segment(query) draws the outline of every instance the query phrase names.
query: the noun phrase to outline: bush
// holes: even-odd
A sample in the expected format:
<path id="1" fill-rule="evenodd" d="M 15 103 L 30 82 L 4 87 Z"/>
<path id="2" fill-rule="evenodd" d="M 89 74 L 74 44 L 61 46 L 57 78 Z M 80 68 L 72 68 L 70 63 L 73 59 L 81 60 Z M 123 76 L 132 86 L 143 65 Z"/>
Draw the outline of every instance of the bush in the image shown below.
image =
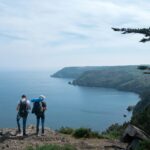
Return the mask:
<path id="1" fill-rule="evenodd" d="M 117 139 L 122 138 L 120 137 L 124 134 L 123 133 L 128 125 L 130 123 L 125 123 L 122 125 L 120 125 L 116 123 L 116 124 L 111 125 L 107 130 L 102 133 L 102 134 L 105 138 L 112 139 Z"/>
<path id="2" fill-rule="evenodd" d="M 76 148 L 70 145 L 66 145 L 62 146 L 58 145 L 54 145 L 50 144 L 52 145 L 47 145 L 36 147 L 38 148 L 28 147 L 27 150 L 78 150 Z"/>
<path id="3" fill-rule="evenodd" d="M 92 137 L 90 138 L 97 138 L 101 139 L 105 138 L 103 135 L 98 132 L 94 131 L 92 131 L 90 136 Z"/>
<path id="4" fill-rule="evenodd" d="M 78 128 L 80 129 L 76 129 L 73 134 L 74 137 L 79 138 L 89 138 L 91 133 L 91 129 L 83 128 Z"/>
<path id="5" fill-rule="evenodd" d="M 74 129 L 67 127 L 62 127 L 57 131 L 64 134 L 70 134 L 68 135 L 73 134 L 74 130 Z"/>
<path id="6" fill-rule="evenodd" d="M 76 138 L 104 138 L 99 132 L 93 131 L 92 130 L 88 128 L 84 128 L 74 129 L 67 127 L 63 127 L 59 129 L 58 132 L 61 133 L 71 135 L 75 137 Z"/>
<path id="7" fill-rule="evenodd" d="M 150 140 L 147 140 L 140 142 L 139 146 L 137 150 L 150 150 Z"/>
<path id="8" fill-rule="evenodd" d="M 137 114 L 133 115 L 131 122 L 131 123 L 135 125 L 146 132 L 148 134 L 150 134 L 150 105 L 148 105 L 143 111 Z"/>
<path id="9" fill-rule="evenodd" d="M 86 128 L 78 128 L 80 129 L 76 129 L 73 134 L 74 137 L 77 138 L 103 138 L 103 136 L 99 133 L 95 131 L 90 130 L 92 129 Z"/>

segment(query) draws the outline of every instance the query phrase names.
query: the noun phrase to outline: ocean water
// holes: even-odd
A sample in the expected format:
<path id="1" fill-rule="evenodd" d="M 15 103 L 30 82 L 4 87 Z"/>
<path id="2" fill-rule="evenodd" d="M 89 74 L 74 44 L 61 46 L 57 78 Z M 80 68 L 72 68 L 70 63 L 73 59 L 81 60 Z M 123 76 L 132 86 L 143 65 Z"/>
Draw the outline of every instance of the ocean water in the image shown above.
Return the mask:
<path id="1" fill-rule="evenodd" d="M 130 120 L 132 114 L 126 111 L 126 108 L 130 105 L 135 105 L 139 100 L 138 95 L 133 93 L 127 92 L 118 91 L 114 89 L 98 88 L 94 88 L 74 86 L 68 84 L 69 79 L 59 79 L 50 77 L 51 71 L 39 71 L 37 72 L 1 72 L 0 75 L 0 128 L 5 127 L 16 127 L 16 106 L 22 94 L 26 94 L 29 100 L 33 98 L 37 97 L 42 94 L 46 96 L 46 100 L 48 107 L 46 114 L 46 126 L 47 126 L 53 129 L 58 129 L 63 126 L 66 127 L 74 127 L 72 128 L 85 127 L 92 128 L 93 130 L 102 131 L 112 124 L 117 123 L 121 124 L 122 123 Z M 35 116 L 30 113 L 28 119 L 28 124 L 35 124 Z M 123 116 L 125 113 L 127 116 L 125 119 Z"/>

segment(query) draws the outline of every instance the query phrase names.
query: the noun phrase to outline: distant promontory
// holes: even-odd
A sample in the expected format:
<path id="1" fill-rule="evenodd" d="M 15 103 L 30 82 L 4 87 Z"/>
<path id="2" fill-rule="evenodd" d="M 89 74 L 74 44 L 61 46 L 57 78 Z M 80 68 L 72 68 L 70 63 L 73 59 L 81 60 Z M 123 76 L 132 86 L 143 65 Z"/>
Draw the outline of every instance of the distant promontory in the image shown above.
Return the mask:
<path id="1" fill-rule="evenodd" d="M 90 67 L 86 66 L 88 67 L 66 67 L 58 71 L 52 75 L 51 76 L 51 77 L 62 78 L 67 78 L 76 79 L 77 78 L 85 72 L 87 71 L 100 70 L 105 67 L 95 67 L 97 66 Z"/>

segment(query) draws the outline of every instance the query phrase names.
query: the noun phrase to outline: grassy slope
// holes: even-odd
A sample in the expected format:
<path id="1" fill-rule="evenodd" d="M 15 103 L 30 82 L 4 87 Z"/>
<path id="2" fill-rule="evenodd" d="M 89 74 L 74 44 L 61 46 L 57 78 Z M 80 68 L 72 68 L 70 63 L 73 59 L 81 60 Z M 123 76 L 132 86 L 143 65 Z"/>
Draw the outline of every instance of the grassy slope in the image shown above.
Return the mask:
<path id="1" fill-rule="evenodd" d="M 150 82 L 148 82 L 150 79 L 150 75 L 143 75 L 143 73 L 134 66 L 129 66 L 131 67 L 113 67 L 101 70 L 93 71 L 89 71 L 85 72 L 79 77 L 73 81 L 73 84 L 84 86 L 104 87 L 115 88 L 120 90 L 131 91 L 139 93 L 141 93 L 150 87 Z"/>
<path id="2" fill-rule="evenodd" d="M 66 67 L 53 74 L 52 77 L 61 78 L 71 78 L 76 79 L 77 78 L 82 74 L 87 71 L 97 70 L 101 70 L 109 67 L 102 66 L 104 67 L 98 66 L 89 66 L 91 67 L 88 66 L 86 67 Z"/>

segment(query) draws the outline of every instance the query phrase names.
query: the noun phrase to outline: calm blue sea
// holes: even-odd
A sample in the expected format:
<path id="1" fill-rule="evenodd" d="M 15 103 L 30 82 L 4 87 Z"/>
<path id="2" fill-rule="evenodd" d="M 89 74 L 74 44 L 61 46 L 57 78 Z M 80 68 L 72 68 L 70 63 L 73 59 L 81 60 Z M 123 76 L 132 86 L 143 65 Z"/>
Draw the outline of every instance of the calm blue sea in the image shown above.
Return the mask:
<path id="1" fill-rule="evenodd" d="M 98 88 L 93 88 L 73 86 L 68 84 L 69 79 L 63 79 L 51 78 L 50 75 L 53 72 L 41 71 L 37 72 L 1 72 L 0 75 L 0 127 L 16 127 L 16 106 L 22 94 L 26 94 L 29 99 L 37 97 L 41 94 L 45 95 L 47 97 L 46 101 L 48 106 L 48 109 L 46 113 L 46 126 L 47 126 L 53 129 L 57 129 L 63 126 L 73 127 L 75 128 L 82 127 L 86 127 L 91 128 L 94 130 L 102 131 L 103 130 L 113 123 L 122 123 L 131 119 L 131 113 L 126 112 L 126 108 L 130 105 L 135 105 L 139 100 L 138 95 L 128 92 L 124 92 L 118 91 L 114 89 Z M 35 119 L 34 115 L 30 113 L 28 120 L 28 124 L 35 124 Z M 127 118 L 122 117 L 125 114 L 127 114 Z"/>

